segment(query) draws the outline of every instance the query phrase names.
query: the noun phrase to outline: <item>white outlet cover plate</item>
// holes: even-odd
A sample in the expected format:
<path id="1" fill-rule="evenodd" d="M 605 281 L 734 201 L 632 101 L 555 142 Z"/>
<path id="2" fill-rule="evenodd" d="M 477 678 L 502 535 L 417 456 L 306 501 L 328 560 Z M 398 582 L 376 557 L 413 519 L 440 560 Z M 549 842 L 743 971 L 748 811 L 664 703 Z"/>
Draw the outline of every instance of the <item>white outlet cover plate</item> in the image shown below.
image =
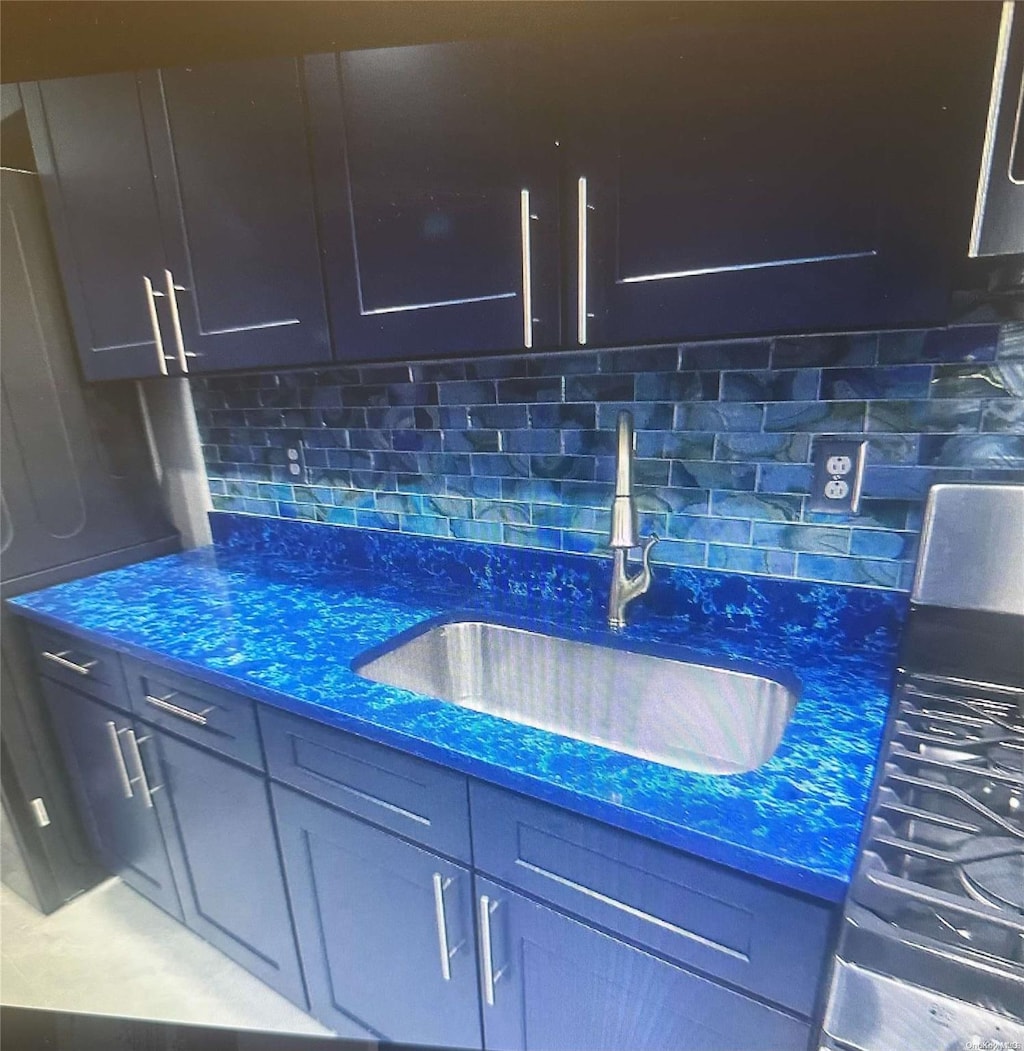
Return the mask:
<path id="1" fill-rule="evenodd" d="M 859 507 L 867 445 L 866 439 L 822 438 L 814 444 L 814 470 L 808 507 L 813 511 L 836 514 L 856 514 Z"/>

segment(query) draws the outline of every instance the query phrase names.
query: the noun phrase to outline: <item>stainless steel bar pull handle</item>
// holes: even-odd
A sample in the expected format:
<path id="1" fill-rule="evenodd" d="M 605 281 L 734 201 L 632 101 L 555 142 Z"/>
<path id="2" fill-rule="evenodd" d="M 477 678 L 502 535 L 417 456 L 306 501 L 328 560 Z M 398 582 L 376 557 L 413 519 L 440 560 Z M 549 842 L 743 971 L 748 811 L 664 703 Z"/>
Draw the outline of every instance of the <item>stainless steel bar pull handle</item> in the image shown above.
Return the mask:
<path id="1" fill-rule="evenodd" d="M 987 120 L 975 202 L 975 209 L 967 254 L 973 258 L 981 253 L 987 201 L 993 176 L 1003 177 L 1001 172 L 995 173 L 994 162 L 999 138 L 1001 109 L 1004 103 L 1013 104 L 1013 98 L 1006 89 L 1006 77 L 1009 64 L 1015 6 L 1013 0 L 1003 0 L 995 54 Z M 1019 185 L 1021 181 L 1014 177 L 1015 157 L 1019 142 L 1022 108 L 1024 104 L 1024 79 L 1016 98 L 1017 108 L 1012 138 L 1006 158 L 1007 162 L 1006 179 Z"/>
<path id="2" fill-rule="evenodd" d="M 1021 138 L 1022 115 L 1024 115 L 1024 75 L 1022 75 L 1021 85 L 1018 94 L 1018 99 L 1013 138 L 1011 144 L 1010 155 L 1007 162 L 1008 178 L 1015 185 L 1024 185 L 1024 179 L 1019 178 L 1014 174 L 1018 169 L 1018 163 L 1017 159 Z"/>
<path id="3" fill-rule="evenodd" d="M 439 873 L 435 872 L 432 877 L 435 909 L 435 917 L 437 926 L 442 977 L 446 982 L 451 980 L 450 961 L 456 950 L 449 947 L 444 896 L 444 890 L 453 883 L 451 878 L 445 878 Z"/>
<path id="4" fill-rule="evenodd" d="M 521 189 L 521 215 L 522 273 L 523 298 L 524 347 L 529 350 L 533 345 L 533 297 L 531 237 L 530 222 L 535 218 L 530 211 L 530 193 L 528 189 Z"/>
<path id="5" fill-rule="evenodd" d="M 143 280 L 146 293 L 148 310 L 156 348 L 158 369 L 162 375 L 167 376 L 168 372 L 166 364 L 166 360 L 162 337 L 156 308 L 155 297 L 164 293 L 155 291 L 149 277 L 144 275 Z"/>
<path id="6" fill-rule="evenodd" d="M 139 742 L 133 730 L 129 729 L 123 731 L 127 736 L 128 744 L 132 759 L 138 771 L 137 777 L 132 779 L 132 783 L 139 783 L 142 788 L 144 805 L 148 808 L 153 808 L 152 796 L 161 786 L 150 787 L 143 763 L 139 746 Z M 149 740 L 148 736 L 141 739 L 142 741 Z"/>
<path id="7" fill-rule="evenodd" d="M 493 901 L 486 895 L 481 895 L 479 899 L 479 924 L 483 973 L 484 996 L 487 1006 L 495 1006 L 495 985 L 505 973 L 505 968 L 501 968 L 495 973 L 492 952 L 491 918 L 498 907 L 498 903 Z"/>
<path id="8" fill-rule="evenodd" d="M 115 761 L 125 798 L 129 799 L 133 798 L 134 794 L 131 781 L 120 746 L 119 733 L 114 722 L 107 720 L 106 725 L 108 733 L 115 756 Z"/>
<path id="9" fill-rule="evenodd" d="M 206 726 L 208 722 L 207 716 L 214 708 L 209 707 L 200 712 L 195 712 L 172 703 L 166 698 L 159 698 L 146 693 L 145 701 L 156 708 L 200 726 Z"/>
<path id="10" fill-rule="evenodd" d="M 587 177 L 581 176 L 578 180 L 577 216 L 578 220 L 577 303 L 577 337 L 579 345 L 586 345 L 588 338 L 588 297 L 587 274 L 588 240 L 588 198 Z"/>
<path id="11" fill-rule="evenodd" d="M 175 284 L 170 270 L 165 270 L 166 293 L 169 302 L 177 355 L 179 365 L 183 373 L 188 374 L 189 370 L 179 313 L 176 292 L 180 290 L 184 290 L 183 286 Z"/>
<path id="12" fill-rule="evenodd" d="M 57 664 L 62 667 L 75 672 L 83 676 L 91 676 L 92 670 L 98 662 L 94 659 L 82 664 L 71 661 L 67 656 L 70 651 L 62 651 L 55 653 L 48 651 L 42 651 L 41 655 L 52 662 Z"/>

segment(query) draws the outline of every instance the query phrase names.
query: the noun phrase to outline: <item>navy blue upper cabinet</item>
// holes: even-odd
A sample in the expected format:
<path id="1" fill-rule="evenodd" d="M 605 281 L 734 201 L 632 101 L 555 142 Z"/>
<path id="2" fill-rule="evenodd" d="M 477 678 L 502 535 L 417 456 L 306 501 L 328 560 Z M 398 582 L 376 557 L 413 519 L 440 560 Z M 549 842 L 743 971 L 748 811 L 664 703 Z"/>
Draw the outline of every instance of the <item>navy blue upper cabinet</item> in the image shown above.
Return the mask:
<path id="1" fill-rule="evenodd" d="M 174 348 L 190 371 L 313 363 L 330 359 L 300 62 L 291 58 L 165 70 L 140 76 L 168 264 L 167 297 Z"/>
<path id="2" fill-rule="evenodd" d="M 970 126 L 979 140 L 984 124 L 984 95 L 976 71 L 984 69 L 991 11 L 950 9 L 939 15 L 927 5 L 845 8 L 840 13 L 805 4 L 795 12 L 771 6 L 735 18 L 716 8 L 708 19 L 695 14 L 657 33 L 640 34 L 566 55 L 564 87 L 569 113 L 562 138 L 571 176 L 566 210 L 572 213 L 578 281 L 566 299 L 577 343 L 618 343 L 773 332 L 940 323 L 947 319 L 952 259 L 965 253 L 972 190 Z"/>
<path id="3" fill-rule="evenodd" d="M 310 364 L 338 360 L 411 359 L 455 354 L 947 323 L 953 270 L 966 257 L 996 37 L 999 5 L 683 5 L 656 30 L 545 43 L 505 40 L 425 45 L 90 77 L 22 86 L 85 375 L 93 379 Z"/>
<path id="4" fill-rule="evenodd" d="M 165 349 L 155 315 L 157 297 L 163 295 L 165 257 L 136 74 L 124 73 L 22 85 L 22 93 L 76 342 L 86 379 L 156 376 L 176 367 L 168 345 Z"/>
<path id="5" fill-rule="evenodd" d="M 292 58 L 264 61 L 80 78 L 23 85 L 25 104 L 84 373 L 88 379 L 109 379 L 246 367 L 308 364 L 331 359 L 300 63 Z"/>
<path id="6" fill-rule="evenodd" d="M 338 358 L 414 357 L 449 353 L 551 346 L 559 343 L 557 169 L 552 129 L 541 116 L 546 83 L 528 47 L 507 41 L 419 46 L 313 56 L 306 61 L 328 269 L 328 294 Z"/>

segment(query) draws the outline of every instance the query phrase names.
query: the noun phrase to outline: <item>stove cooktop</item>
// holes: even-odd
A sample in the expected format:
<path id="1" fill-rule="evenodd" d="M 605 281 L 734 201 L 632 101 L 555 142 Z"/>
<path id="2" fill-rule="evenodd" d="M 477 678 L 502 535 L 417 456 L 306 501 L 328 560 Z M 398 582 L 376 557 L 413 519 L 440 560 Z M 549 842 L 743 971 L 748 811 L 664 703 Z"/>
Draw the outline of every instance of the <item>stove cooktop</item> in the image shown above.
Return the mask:
<path id="1" fill-rule="evenodd" d="M 893 732 L 849 900 L 885 924 L 876 930 L 922 947 L 929 958 L 938 954 L 959 963 L 939 985 L 951 995 L 963 995 L 966 967 L 978 970 L 973 986 L 989 985 L 975 995 L 993 1009 L 1024 1021 L 1024 689 L 909 673 L 898 687 Z M 901 978 L 921 979 L 912 966 Z M 904 966 L 886 966 L 886 973 L 908 968 Z"/>
<path id="2" fill-rule="evenodd" d="M 843 920 L 823 1045 L 864 1049 L 933 1046 L 942 1048 L 1007 1047 L 1024 1038 L 1024 618 L 915 608 L 905 631 L 901 665 L 879 776 Z M 904 1032 L 864 1005 L 884 1003 L 918 1026 Z M 981 648 L 970 640 L 984 638 Z"/>

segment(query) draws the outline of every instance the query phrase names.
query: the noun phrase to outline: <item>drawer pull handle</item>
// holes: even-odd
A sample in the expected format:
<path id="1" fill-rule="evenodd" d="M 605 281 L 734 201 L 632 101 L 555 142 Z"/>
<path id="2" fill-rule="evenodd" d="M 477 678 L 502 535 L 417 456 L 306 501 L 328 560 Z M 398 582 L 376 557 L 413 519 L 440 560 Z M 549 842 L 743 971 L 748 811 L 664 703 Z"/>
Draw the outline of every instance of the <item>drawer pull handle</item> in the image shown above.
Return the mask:
<path id="1" fill-rule="evenodd" d="M 493 963 L 491 928 L 491 917 L 500 905 L 492 901 L 487 895 L 481 895 L 479 899 L 479 921 L 483 974 L 484 996 L 487 1006 L 495 1006 L 495 985 L 505 973 L 506 967 L 495 972 Z"/>
<path id="2" fill-rule="evenodd" d="M 115 764 L 118 770 L 123 792 L 126 799 L 131 799 L 134 795 L 131 781 L 120 746 L 119 733 L 114 722 L 107 720 L 106 725 L 108 733 L 115 756 Z"/>
<path id="3" fill-rule="evenodd" d="M 213 710 L 212 706 L 200 712 L 195 712 L 171 703 L 168 699 L 156 697 L 146 693 L 145 698 L 147 703 L 163 711 L 197 725 L 206 726 L 208 722 L 207 715 Z"/>
<path id="4" fill-rule="evenodd" d="M 150 787 L 143 763 L 138 739 L 132 729 L 123 731 L 127 736 L 129 748 L 134 763 L 138 771 L 137 777 L 132 779 L 132 783 L 138 783 L 142 786 L 144 804 L 148 809 L 153 809 L 152 795 L 163 786 Z M 147 736 L 140 739 L 144 741 L 149 740 Z"/>
<path id="5" fill-rule="evenodd" d="M 97 665 L 98 661 L 96 659 L 88 661 L 83 664 L 77 663 L 67 658 L 70 651 L 66 650 L 55 653 L 48 651 L 42 651 L 43 657 L 60 666 L 84 676 L 91 676 L 93 668 Z"/>
<path id="6" fill-rule="evenodd" d="M 433 885 L 436 921 L 438 933 L 442 977 L 446 982 L 451 980 L 450 961 L 465 943 L 465 938 L 453 947 L 449 947 L 444 892 L 454 882 L 452 877 L 446 878 L 436 871 L 433 875 Z"/>

